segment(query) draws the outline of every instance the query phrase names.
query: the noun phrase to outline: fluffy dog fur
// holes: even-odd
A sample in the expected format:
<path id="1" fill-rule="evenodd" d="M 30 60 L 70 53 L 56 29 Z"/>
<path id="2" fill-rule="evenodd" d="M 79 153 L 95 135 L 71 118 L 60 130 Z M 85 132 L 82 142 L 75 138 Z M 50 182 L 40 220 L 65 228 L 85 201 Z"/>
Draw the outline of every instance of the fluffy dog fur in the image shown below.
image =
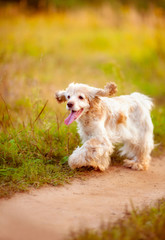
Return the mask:
<path id="1" fill-rule="evenodd" d="M 76 120 L 78 124 L 78 131 L 82 140 L 83 145 L 75 150 L 69 158 L 68 162 L 71 169 L 79 168 L 83 166 L 91 166 L 102 171 L 108 168 L 110 161 L 110 156 L 113 152 L 114 146 L 117 143 L 122 143 L 123 145 L 120 150 L 120 156 L 126 156 L 124 162 L 124 166 L 137 170 L 145 170 L 149 166 L 150 158 L 151 160 L 150 154 L 154 146 L 153 139 L 153 126 L 150 115 L 150 111 L 153 105 L 151 99 L 148 97 L 139 93 L 133 93 L 129 95 L 125 95 L 111 98 L 107 98 L 116 92 L 116 87 L 115 83 L 108 83 L 104 89 L 94 88 L 84 84 L 71 83 L 66 90 L 60 91 L 56 93 L 56 98 L 60 103 L 66 101 L 67 101 L 67 109 L 71 111 L 71 113 L 66 121 L 67 126 L 74 120 Z"/>

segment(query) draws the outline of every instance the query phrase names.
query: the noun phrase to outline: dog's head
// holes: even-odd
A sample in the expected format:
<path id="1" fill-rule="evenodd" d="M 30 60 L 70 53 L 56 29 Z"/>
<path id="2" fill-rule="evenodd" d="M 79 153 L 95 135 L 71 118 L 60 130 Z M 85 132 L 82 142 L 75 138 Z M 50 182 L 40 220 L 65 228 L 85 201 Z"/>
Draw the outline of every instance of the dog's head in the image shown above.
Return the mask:
<path id="1" fill-rule="evenodd" d="M 105 89 L 95 88 L 91 87 L 85 84 L 71 83 L 66 90 L 64 90 L 56 92 L 55 96 L 58 102 L 60 103 L 66 101 L 67 101 L 67 109 L 71 112 L 69 116 L 65 120 L 65 124 L 68 125 L 72 123 L 73 121 L 78 119 L 82 116 L 84 112 L 88 111 L 91 105 L 92 100 L 93 101 L 100 96 L 110 96 L 116 93 L 117 89 L 116 84 L 112 82 L 113 83 L 109 83 L 103 88 Z"/>

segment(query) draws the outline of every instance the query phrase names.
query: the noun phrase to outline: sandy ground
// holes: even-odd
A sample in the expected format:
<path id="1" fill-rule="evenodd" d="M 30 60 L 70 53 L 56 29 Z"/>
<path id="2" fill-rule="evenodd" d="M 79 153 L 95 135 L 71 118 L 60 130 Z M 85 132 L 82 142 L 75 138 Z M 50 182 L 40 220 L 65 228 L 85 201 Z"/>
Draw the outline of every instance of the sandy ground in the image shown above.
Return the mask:
<path id="1" fill-rule="evenodd" d="M 149 171 L 135 171 L 121 167 L 111 167 L 105 172 L 90 173 L 86 180 L 75 179 L 73 182 L 62 187 L 49 187 L 38 190 L 33 190 L 29 193 L 23 194 L 17 194 L 12 198 L 8 200 L 0 200 L 0 240 L 34 240 L 38 239 L 43 240 L 59 240 L 68 238 L 71 231 L 77 231 L 85 227 L 97 229 L 101 222 L 114 221 L 118 218 L 123 216 L 126 209 L 130 209 L 132 201 L 135 206 L 141 207 L 147 204 L 153 204 L 155 200 L 165 196 L 165 156 L 158 158 L 153 158 Z"/>

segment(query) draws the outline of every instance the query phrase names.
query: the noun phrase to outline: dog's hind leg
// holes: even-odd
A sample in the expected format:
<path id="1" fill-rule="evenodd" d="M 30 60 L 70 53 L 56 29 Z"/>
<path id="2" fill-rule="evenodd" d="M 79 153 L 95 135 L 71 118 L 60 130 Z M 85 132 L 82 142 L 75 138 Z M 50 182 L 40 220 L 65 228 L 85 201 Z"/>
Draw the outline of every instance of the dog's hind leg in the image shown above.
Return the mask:
<path id="1" fill-rule="evenodd" d="M 130 159 L 125 159 L 124 162 L 124 166 L 130 168 L 131 168 L 135 170 L 147 170 L 150 162 L 151 158 L 150 154 L 153 148 L 153 143 L 149 143 L 145 144 L 144 142 L 139 145 L 127 144 L 127 146 L 125 146 L 126 149 L 125 150 L 127 150 L 127 152 L 125 151 L 125 155 Z M 124 149 L 124 146 L 123 148 Z"/>
<path id="2" fill-rule="evenodd" d="M 123 166 L 130 168 L 132 168 L 134 170 L 147 170 L 148 168 L 151 157 L 149 156 L 145 156 L 147 157 L 144 157 L 136 159 L 136 158 L 132 160 L 126 159 L 125 158 Z"/>

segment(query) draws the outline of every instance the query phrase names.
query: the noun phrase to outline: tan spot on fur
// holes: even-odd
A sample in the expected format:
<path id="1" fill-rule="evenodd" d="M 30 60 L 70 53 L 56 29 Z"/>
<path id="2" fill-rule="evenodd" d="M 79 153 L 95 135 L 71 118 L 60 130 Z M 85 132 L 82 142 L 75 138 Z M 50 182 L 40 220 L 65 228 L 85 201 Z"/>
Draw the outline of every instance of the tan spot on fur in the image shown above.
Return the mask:
<path id="1" fill-rule="evenodd" d="M 109 84 L 108 82 L 104 89 L 105 91 L 106 93 L 107 91 L 107 95 L 110 96 L 116 93 L 117 91 L 117 86 L 114 82 L 110 82 Z"/>
<path id="2" fill-rule="evenodd" d="M 93 147 L 99 145 L 100 143 L 101 142 L 97 139 L 96 138 L 92 138 L 91 140 L 90 138 L 90 146 L 93 145 Z"/>
<path id="3" fill-rule="evenodd" d="M 107 117 L 104 124 L 105 126 L 106 128 L 108 124 L 109 126 L 110 124 L 110 119 L 111 119 L 110 115 L 107 114 Z"/>
<path id="4" fill-rule="evenodd" d="M 89 99 L 88 99 L 90 107 L 88 111 L 84 113 L 80 120 L 81 120 L 81 123 L 84 128 L 84 132 L 85 132 L 87 136 L 88 134 L 89 128 L 87 127 L 91 127 L 92 129 L 93 122 L 94 120 L 98 120 L 99 121 L 103 116 L 105 111 L 105 107 L 103 103 L 102 102 L 99 97 L 96 97 L 90 101 Z"/>
<path id="5" fill-rule="evenodd" d="M 64 102 L 65 101 L 66 101 L 65 95 L 62 95 L 58 93 L 60 92 L 56 92 L 55 95 L 56 100 L 60 103 Z"/>
<path id="6" fill-rule="evenodd" d="M 86 116 L 88 116 L 88 119 L 92 120 L 96 118 L 99 119 L 101 119 L 103 115 L 103 107 L 101 103 L 101 100 L 97 97 L 96 97 L 91 101 L 90 102 L 90 108 L 88 112 L 87 111 Z"/>
<path id="7" fill-rule="evenodd" d="M 122 113 L 119 113 L 118 119 L 117 120 L 117 124 L 126 124 L 127 117 Z"/>
<path id="8" fill-rule="evenodd" d="M 135 111 L 134 110 L 134 107 L 132 105 L 129 110 L 131 112 Z"/>
<path id="9" fill-rule="evenodd" d="M 107 96 L 107 97 L 112 95 L 116 93 L 117 91 L 117 87 L 115 83 L 111 82 L 109 83 L 107 83 L 105 87 L 103 88 L 105 89 L 98 89 L 98 91 L 96 93 L 97 96 Z"/>

